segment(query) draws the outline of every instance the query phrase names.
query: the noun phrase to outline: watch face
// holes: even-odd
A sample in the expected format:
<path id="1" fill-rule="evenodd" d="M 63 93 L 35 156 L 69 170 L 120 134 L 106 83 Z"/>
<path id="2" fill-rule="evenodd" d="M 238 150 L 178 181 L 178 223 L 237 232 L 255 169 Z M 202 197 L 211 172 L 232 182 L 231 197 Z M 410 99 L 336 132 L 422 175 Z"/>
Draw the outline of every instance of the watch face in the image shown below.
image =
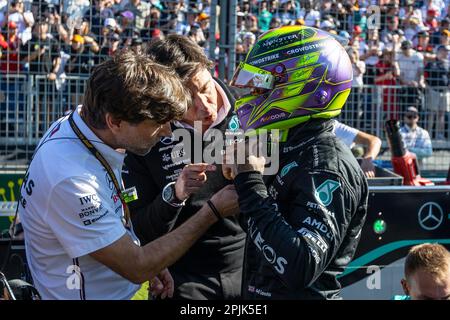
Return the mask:
<path id="1" fill-rule="evenodd" d="M 172 201 L 173 195 L 173 191 L 171 186 L 166 186 L 168 187 L 164 188 L 163 195 L 164 200 L 168 201 L 168 202 Z"/>

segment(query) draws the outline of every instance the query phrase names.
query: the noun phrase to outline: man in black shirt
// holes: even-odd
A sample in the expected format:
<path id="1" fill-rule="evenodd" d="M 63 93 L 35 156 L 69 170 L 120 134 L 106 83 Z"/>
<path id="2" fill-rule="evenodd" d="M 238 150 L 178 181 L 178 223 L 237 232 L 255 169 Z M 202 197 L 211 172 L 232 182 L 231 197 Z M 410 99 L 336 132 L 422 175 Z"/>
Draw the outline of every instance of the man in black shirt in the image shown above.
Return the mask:
<path id="1" fill-rule="evenodd" d="M 436 51 L 436 58 L 425 66 L 425 80 L 428 87 L 427 90 L 427 95 L 428 101 L 426 105 L 429 111 L 428 120 L 428 130 L 432 131 L 436 116 L 436 137 L 439 139 L 445 139 L 445 114 L 450 111 L 450 63 L 448 57 L 450 46 L 439 45 Z"/>
<path id="2" fill-rule="evenodd" d="M 47 75 L 47 77 L 50 81 L 54 81 L 61 63 L 59 42 L 48 33 L 49 27 L 48 22 L 42 20 L 35 24 L 32 38 L 27 43 L 20 48 L 23 55 L 26 54 L 25 62 L 29 64 L 29 72 L 35 74 L 42 74 Z"/>
<path id="3" fill-rule="evenodd" d="M 126 157 L 123 177 L 127 187 L 136 186 L 139 199 L 130 204 L 132 219 L 135 230 L 143 245 L 165 234 L 181 224 L 194 214 L 218 191 L 230 183 L 222 174 L 221 166 L 204 163 L 190 163 L 172 160 L 171 154 L 178 141 L 165 137 L 144 157 L 130 154 Z M 212 78 L 209 72 L 213 65 L 207 58 L 199 46 L 184 36 L 172 35 L 165 39 L 152 42 L 147 52 L 157 62 L 169 66 L 175 70 L 191 93 L 193 102 L 186 113 L 182 121 L 171 124 L 173 131 L 179 128 L 185 129 L 191 140 L 189 145 L 194 146 L 197 136 L 201 142 L 206 132 L 213 127 L 223 132 L 229 128 L 237 129 L 238 121 L 232 110 L 235 100 L 228 87 L 216 79 Z M 240 297 L 241 287 L 241 273 L 245 235 L 235 217 L 228 217 L 220 221 L 207 232 L 186 254 L 170 268 L 175 284 L 174 297 L 180 299 L 234 299 Z M 183 152 L 189 152 L 188 141 L 183 141 Z M 201 152 L 211 143 L 203 141 Z M 200 121 L 202 126 L 197 129 L 194 122 Z M 206 162 L 206 159 L 193 160 Z"/>

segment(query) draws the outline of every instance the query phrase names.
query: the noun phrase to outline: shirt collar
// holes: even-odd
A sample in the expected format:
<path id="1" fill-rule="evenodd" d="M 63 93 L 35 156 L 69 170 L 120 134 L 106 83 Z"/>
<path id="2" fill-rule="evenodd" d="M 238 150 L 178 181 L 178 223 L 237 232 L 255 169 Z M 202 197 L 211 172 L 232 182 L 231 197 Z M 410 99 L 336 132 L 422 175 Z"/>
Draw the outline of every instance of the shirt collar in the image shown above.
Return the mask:
<path id="1" fill-rule="evenodd" d="M 80 114 L 82 106 L 80 105 L 75 110 L 73 118 L 75 123 L 83 134 L 85 135 L 88 140 L 92 142 L 95 147 L 109 163 L 112 169 L 122 168 L 124 160 L 126 154 L 124 151 L 123 153 L 115 150 L 106 144 L 102 142 L 100 138 L 96 136 L 94 132 L 90 129 L 81 117 Z"/>
<path id="2" fill-rule="evenodd" d="M 218 82 L 213 79 L 212 80 L 214 83 L 217 93 L 222 99 L 223 105 L 218 107 L 217 119 L 212 123 L 208 130 L 215 127 L 216 126 L 222 122 L 227 116 L 231 108 L 231 105 L 226 94 Z M 177 127 L 185 128 L 194 130 L 194 128 L 190 125 L 182 121 L 174 121 L 174 125 Z"/>

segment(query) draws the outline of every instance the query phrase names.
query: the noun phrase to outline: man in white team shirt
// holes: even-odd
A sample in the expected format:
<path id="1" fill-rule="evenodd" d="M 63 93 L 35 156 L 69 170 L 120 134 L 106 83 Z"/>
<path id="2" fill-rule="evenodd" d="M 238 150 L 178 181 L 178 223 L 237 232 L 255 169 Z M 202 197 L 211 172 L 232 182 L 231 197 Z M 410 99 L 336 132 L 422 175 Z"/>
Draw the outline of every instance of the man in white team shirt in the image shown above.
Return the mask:
<path id="1" fill-rule="evenodd" d="M 24 230 L 27 258 L 35 285 L 43 299 L 130 299 L 139 288 L 138 284 L 150 280 L 157 285 L 152 291 L 163 298 L 173 294 L 173 281 L 166 268 L 182 256 L 203 233 L 222 216 L 232 215 L 238 211 L 236 199 L 228 186 L 214 195 L 211 200 L 217 208 L 215 213 L 207 206 L 202 207 L 196 214 L 172 232 L 141 247 L 126 216 L 126 211 L 112 178 L 107 171 L 108 165 L 118 184 L 122 185 L 121 172 L 126 149 L 144 156 L 162 137 L 171 135 L 169 121 L 181 118 L 185 112 L 189 96 L 174 73 L 165 67 L 155 63 L 146 56 L 128 51 L 124 51 L 96 67 L 88 81 L 83 103 L 70 115 L 62 118 L 51 126 L 38 145 L 22 186 L 19 212 Z M 80 131 L 87 144 L 83 143 L 76 131 Z M 95 149 L 93 153 L 88 148 L 91 144 Z M 98 160 L 103 157 L 107 166 Z"/>
<path id="2" fill-rule="evenodd" d="M 365 174 L 368 178 L 375 177 L 375 168 L 373 164 L 373 160 L 377 157 L 380 151 L 381 145 L 381 140 L 377 137 L 364 132 L 354 128 L 346 125 L 336 120 L 335 121 L 334 132 L 337 137 L 346 145 L 351 149 L 355 144 L 360 144 L 365 146 L 365 152 L 362 158 L 362 161 L 360 165 Z"/>

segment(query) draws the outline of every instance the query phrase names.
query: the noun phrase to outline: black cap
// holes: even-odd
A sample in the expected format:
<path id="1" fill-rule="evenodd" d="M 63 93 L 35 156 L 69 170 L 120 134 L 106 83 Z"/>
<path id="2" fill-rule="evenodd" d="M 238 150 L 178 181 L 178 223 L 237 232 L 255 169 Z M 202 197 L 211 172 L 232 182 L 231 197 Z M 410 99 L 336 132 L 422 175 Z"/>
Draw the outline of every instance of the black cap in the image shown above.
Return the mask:
<path id="1" fill-rule="evenodd" d="M 437 51 L 443 50 L 450 51 L 450 45 L 439 45 L 436 50 Z"/>
<path id="2" fill-rule="evenodd" d="M 142 38 L 140 37 L 134 36 L 132 37 L 131 46 L 138 45 L 142 44 L 143 42 Z"/>
<path id="3" fill-rule="evenodd" d="M 407 40 L 403 40 L 405 41 L 402 41 L 401 45 L 401 49 L 403 49 L 403 50 L 412 48 L 412 44 L 411 41 Z"/>
<path id="4" fill-rule="evenodd" d="M 429 37 L 429 35 L 427 31 L 423 30 L 421 32 L 420 30 L 417 34 L 418 37 Z"/>

